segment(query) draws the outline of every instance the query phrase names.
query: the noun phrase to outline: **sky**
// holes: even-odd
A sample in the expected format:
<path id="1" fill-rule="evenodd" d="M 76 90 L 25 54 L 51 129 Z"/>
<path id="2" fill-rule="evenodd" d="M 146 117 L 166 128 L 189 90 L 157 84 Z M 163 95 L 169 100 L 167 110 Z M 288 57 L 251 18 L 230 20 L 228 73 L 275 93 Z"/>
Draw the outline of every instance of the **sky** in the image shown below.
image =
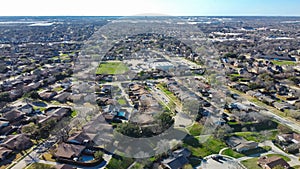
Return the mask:
<path id="1" fill-rule="evenodd" d="M 81 16 L 121 16 L 144 15 L 160 15 L 183 16 L 300 16 L 300 0 L 0 0 L 0 16 L 74 16 L 72 15 Z"/>

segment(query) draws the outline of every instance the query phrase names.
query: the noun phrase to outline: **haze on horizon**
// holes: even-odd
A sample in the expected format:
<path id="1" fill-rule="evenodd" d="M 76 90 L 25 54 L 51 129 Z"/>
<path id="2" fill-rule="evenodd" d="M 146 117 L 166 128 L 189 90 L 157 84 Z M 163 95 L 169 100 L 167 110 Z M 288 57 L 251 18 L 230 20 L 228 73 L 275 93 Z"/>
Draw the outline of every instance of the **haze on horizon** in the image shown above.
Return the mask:
<path id="1" fill-rule="evenodd" d="M 184 16 L 300 16 L 300 0 L 291 0 L 287 1 L 281 0 L 142 0 L 97 0 L 99 1 L 91 0 L 53 0 L 49 1 L 33 0 L 4 0 L 0 6 L 0 16 L 116 16 L 147 15 L 161 15 Z"/>

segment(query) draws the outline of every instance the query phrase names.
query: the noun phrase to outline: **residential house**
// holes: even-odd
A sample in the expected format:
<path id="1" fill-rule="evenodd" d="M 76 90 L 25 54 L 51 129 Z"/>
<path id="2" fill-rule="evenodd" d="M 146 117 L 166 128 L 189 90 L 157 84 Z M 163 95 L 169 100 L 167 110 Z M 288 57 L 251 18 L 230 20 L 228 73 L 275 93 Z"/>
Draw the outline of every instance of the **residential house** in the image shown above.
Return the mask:
<path id="1" fill-rule="evenodd" d="M 0 162 L 6 160 L 13 152 L 13 151 L 5 147 L 0 147 Z"/>
<path id="2" fill-rule="evenodd" d="M 1 147 L 5 147 L 12 150 L 24 150 L 28 149 L 33 146 L 33 142 L 28 137 L 23 134 L 20 134 L 16 135 L 11 135 L 7 136 L 3 142 L 2 141 Z"/>
<path id="3" fill-rule="evenodd" d="M 26 114 L 27 115 L 31 114 L 31 112 L 32 114 L 34 110 L 32 105 L 30 104 L 26 104 L 17 109 L 20 111 Z"/>
<path id="4" fill-rule="evenodd" d="M 238 152 L 242 152 L 257 148 L 258 147 L 258 143 L 257 143 L 253 141 L 248 141 L 241 137 L 235 136 L 233 136 L 231 137 L 226 140 L 226 144 Z"/>
<path id="5" fill-rule="evenodd" d="M 184 149 L 181 149 L 174 151 L 170 157 L 166 159 L 161 162 L 161 167 L 163 168 L 174 169 L 178 169 L 182 168 L 189 163 L 189 160 L 187 159 L 191 154 L 191 153 L 188 149 L 182 148 Z"/>
<path id="6" fill-rule="evenodd" d="M 90 135 L 83 131 L 79 131 L 81 132 L 77 132 L 73 134 L 68 138 L 67 142 L 70 143 L 82 145 L 87 145 L 85 144 L 91 143 L 95 136 L 94 135 Z"/>
<path id="7" fill-rule="evenodd" d="M 283 111 L 287 109 L 290 109 L 292 105 L 290 105 L 287 103 L 274 102 L 273 105 L 275 108 L 281 111 Z"/>
<path id="8" fill-rule="evenodd" d="M 80 156 L 86 147 L 82 145 L 70 144 L 65 143 L 60 143 L 56 149 L 54 156 L 57 158 L 60 158 L 72 160 L 77 160 Z"/>
<path id="9" fill-rule="evenodd" d="M 62 103 L 65 103 L 68 99 L 71 94 L 68 92 L 63 92 L 57 95 L 52 99 L 54 99 Z"/>
<path id="10" fill-rule="evenodd" d="M 20 110 L 14 109 L 10 111 L 3 114 L 3 117 L 9 121 L 11 123 L 20 123 L 20 121 L 24 118 L 25 114 L 26 113 L 21 112 Z"/>
<path id="11" fill-rule="evenodd" d="M 264 169 L 272 169 L 278 166 L 282 167 L 286 169 L 290 168 L 290 165 L 284 160 L 280 157 L 274 156 L 270 157 L 265 156 L 258 158 L 257 164 L 260 166 Z"/>
<path id="12" fill-rule="evenodd" d="M 57 92 L 53 91 L 44 91 L 46 92 L 39 93 L 40 98 L 43 100 L 50 101 L 53 97 L 57 95 Z"/>

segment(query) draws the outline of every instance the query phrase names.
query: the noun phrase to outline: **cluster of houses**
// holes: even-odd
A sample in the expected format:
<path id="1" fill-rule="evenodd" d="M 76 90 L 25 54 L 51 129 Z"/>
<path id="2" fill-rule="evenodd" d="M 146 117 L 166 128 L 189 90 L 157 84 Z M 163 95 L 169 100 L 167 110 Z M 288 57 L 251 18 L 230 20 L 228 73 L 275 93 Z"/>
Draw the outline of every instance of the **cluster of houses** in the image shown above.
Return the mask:
<path id="1" fill-rule="evenodd" d="M 128 85 L 128 95 L 133 104 L 136 111 L 133 112 L 130 119 L 131 122 L 143 125 L 150 124 L 154 122 L 154 117 L 157 113 L 162 111 L 161 107 L 158 102 L 153 97 L 144 84 L 134 83 L 132 83 Z"/>
<path id="2" fill-rule="evenodd" d="M 284 134 L 277 135 L 277 140 L 276 138 L 277 145 L 283 149 L 285 151 L 289 153 L 296 154 L 300 152 L 300 134 L 293 132 L 292 133 Z"/>
<path id="3" fill-rule="evenodd" d="M 135 35 L 128 37 L 127 38 L 127 39 L 119 41 L 118 43 L 114 45 L 112 49 L 104 56 L 104 60 L 120 60 L 135 59 L 139 59 L 137 55 L 132 55 L 133 51 L 138 51 L 142 49 L 152 49 L 157 48 L 157 50 L 165 51 L 171 53 L 175 56 L 179 56 L 187 58 L 192 60 L 199 61 L 199 56 L 195 53 L 193 52 L 191 48 L 179 40 L 172 37 L 168 37 L 162 34 L 148 33 L 145 33 L 141 34 Z"/>
<path id="4" fill-rule="evenodd" d="M 256 98 L 261 101 L 281 111 L 289 110 L 290 111 L 296 111 L 299 107 L 299 90 L 295 88 L 300 85 L 296 81 L 288 80 L 292 78 L 299 76 L 299 71 L 292 68 L 295 66 L 287 65 L 283 66 L 275 65 L 271 61 L 265 60 L 266 61 L 258 60 L 250 59 L 246 59 L 242 61 L 236 58 L 227 58 L 224 62 L 227 74 L 231 77 L 230 81 L 228 85 L 251 96 Z M 238 61 L 243 65 L 237 66 L 233 63 Z M 260 69 L 260 71 L 258 72 L 253 71 L 254 69 L 256 70 Z M 293 88 L 290 86 L 296 86 Z"/>

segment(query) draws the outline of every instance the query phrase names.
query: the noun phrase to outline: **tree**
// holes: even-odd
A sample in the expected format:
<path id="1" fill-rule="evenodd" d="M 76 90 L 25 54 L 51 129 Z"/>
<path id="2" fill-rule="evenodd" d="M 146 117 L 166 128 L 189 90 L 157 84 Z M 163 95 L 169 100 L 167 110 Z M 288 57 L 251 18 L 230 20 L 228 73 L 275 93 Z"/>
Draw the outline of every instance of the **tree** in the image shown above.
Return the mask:
<path id="1" fill-rule="evenodd" d="M 95 159 L 99 160 L 103 157 L 104 153 L 101 151 L 96 151 L 94 154 Z"/>
<path id="2" fill-rule="evenodd" d="M 124 135 L 131 137 L 136 137 L 136 138 L 141 136 L 141 130 L 139 126 L 134 124 L 128 123 L 123 123 L 119 125 L 118 124 L 117 131 L 123 134 Z"/>
<path id="3" fill-rule="evenodd" d="M 277 127 L 278 131 L 283 134 L 287 134 L 292 132 L 294 131 L 285 125 L 281 124 L 280 123 Z"/>
<path id="4" fill-rule="evenodd" d="M 39 99 L 40 97 L 37 91 L 32 91 L 28 93 L 23 94 L 25 95 L 23 96 L 26 97 L 34 99 Z"/>
<path id="5" fill-rule="evenodd" d="M 229 125 L 225 125 L 223 126 L 218 126 L 215 132 L 214 131 L 214 136 L 217 138 L 222 139 L 227 135 L 233 131 L 233 130 Z"/>
<path id="6" fill-rule="evenodd" d="M 22 133 L 30 134 L 31 136 L 34 135 L 34 134 L 37 130 L 37 126 L 32 122 L 30 123 L 29 124 L 22 127 Z"/>
<path id="7" fill-rule="evenodd" d="M 174 120 L 171 115 L 171 113 L 165 112 L 164 112 L 160 114 L 157 119 L 160 125 L 163 129 L 166 129 L 173 125 L 174 121 Z"/>
<path id="8" fill-rule="evenodd" d="M 4 92 L 0 93 L 0 101 L 10 102 L 8 101 L 10 101 L 9 94 L 8 92 Z"/>

